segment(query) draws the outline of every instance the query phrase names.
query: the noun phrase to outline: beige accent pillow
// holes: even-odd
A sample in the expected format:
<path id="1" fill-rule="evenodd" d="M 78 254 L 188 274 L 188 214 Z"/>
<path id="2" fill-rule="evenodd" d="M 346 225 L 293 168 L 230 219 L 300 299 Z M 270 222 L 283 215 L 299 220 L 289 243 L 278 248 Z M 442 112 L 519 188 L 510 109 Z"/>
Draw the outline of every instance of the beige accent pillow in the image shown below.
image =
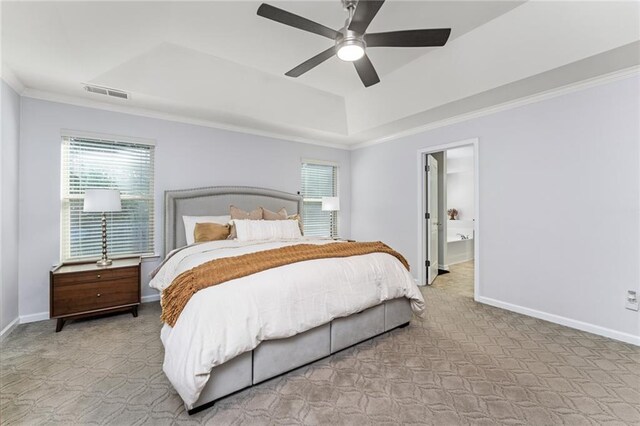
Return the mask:
<path id="1" fill-rule="evenodd" d="M 266 220 L 287 220 L 288 218 L 287 212 L 285 208 L 281 208 L 278 212 L 274 212 L 269 210 L 262 207 L 259 207 L 262 209 L 263 219 Z"/>
<path id="2" fill-rule="evenodd" d="M 232 220 L 259 220 L 263 219 L 263 211 L 261 207 L 251 211 L 252 212 L 247 212 L 231 204 L 230 209 L 231 222 Z M 230 227 L 230 233 L 227 239 L 237 239 L 237 233 L 234 225 L 232 221 Z"/>
<path id="3" fill-rule="evenodd" d="M 196 223 L 215 223 L 223 225 L 227 224 L 230 220 L 230 215 L 224 216 L 183 216 L 183 220 L 185 229 L 185 233 L 186 241 L 187 245 L 191 245 L 195 242 L 194 237 L 194 232 Z"/>
<path id="4" fill-rule="evenodd" d="M 263 219 L 268 220 L 294 220 L 298 221 L 299 228 L 302 235 L 303 235 L 303 228 L 302 217 L 298 214 L 288 215 L 285 207 L 281 208 L 278 212 L 273 212 L 265 208 L 261 207 L 263 214 Z"/>
<path id="5" fill-rule="evenodd" d="M 196 243 L 201 242 L 213 241 L 220 240 L 224 240 L 228 238 L 230 233 L 230 227 L 228 224 L 224 225 L 215 223 L 196 223 L 194 230 L 194 240 Z"/>
<path id="6" fill-rule="evenodd" d="M 258 208 L 250 212 L 245 211 L 232 205 L 230 207 L 230 212 L 231 220 L 247 220 L 245 219 L 254 220 L 259 220 L 263 219 L 262 208 Z"/>

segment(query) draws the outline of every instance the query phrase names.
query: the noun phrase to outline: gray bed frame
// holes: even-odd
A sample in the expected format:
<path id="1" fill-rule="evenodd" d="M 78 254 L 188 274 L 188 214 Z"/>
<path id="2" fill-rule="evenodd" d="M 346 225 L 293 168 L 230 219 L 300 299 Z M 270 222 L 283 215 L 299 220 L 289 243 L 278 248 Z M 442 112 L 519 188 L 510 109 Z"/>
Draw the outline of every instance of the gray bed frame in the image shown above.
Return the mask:
<path id="1" fill-rule="evenodd" d="M 263 342 L 255 349 L 240 355 L 211 370 L 210 377 L 194 407 L 185 406 L 189 415 L 212 406 L 218 399 L 303 366 L 395 328 L 407 326 L 411 320 L 412 314 L 409 301 L 405 297 L 388 301 L 347 317 L 338 318 L 326 324 L 288 338 Z M 262 188 L 237 186 L 219 186 L 193 189 L 165 191 L 165 214 L 164 218 L 165 236 L 164 245 L 165 255 L 173 249 L 187 245 L 182 216 L 228 215 L 231 204 L 246 210 L 262 207 L 275 211 L 285 207 L 289 214 L 302 213 L 303 203 L 300 195 Z"/>

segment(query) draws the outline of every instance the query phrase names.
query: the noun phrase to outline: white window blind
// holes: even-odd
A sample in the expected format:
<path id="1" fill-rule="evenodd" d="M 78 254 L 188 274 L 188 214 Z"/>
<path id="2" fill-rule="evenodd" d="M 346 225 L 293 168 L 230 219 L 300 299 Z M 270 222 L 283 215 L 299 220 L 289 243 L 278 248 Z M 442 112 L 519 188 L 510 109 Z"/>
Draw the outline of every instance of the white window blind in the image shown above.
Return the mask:
<path id="1" fill-rule="evenodd" d="M 97 139 L 70 137 L 63 137 L 62 148 L 62 236 L 61 248 L 63 261 L 101 257 L 101 213 L 83 213 L 84 194 L 86 189 L 93 188 L 116 189 L 120 191 L 122 203 L 122 212 L 107 213 L 108 252 L 110 257 L 153 254 L 154 248 L 154 146 L 150 145 Z"/>
<path id="2" fill-rule="evenodd" d="M 333 197 L 337 196 L 338 180 L 338 167 L 334 165 L 307 162 L 303 162 L 302 167 L 302 186 L 301 193 L 303 197 L 304 209 L 303 214 L 304 236 L 332 237 L 333 238 L 338 236 L 337 212 L 333 211 L 322 211 L 322 197 Z"/>

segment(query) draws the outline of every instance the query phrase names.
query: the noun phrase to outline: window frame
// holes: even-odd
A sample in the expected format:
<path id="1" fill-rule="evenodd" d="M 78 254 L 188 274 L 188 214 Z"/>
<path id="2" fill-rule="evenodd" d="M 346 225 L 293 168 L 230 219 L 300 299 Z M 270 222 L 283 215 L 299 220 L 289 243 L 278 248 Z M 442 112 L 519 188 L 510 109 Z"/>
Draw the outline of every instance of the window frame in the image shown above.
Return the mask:
<path id="1" fill-rule="evenodd" d="M 60 262 L 65 263 L 80 263 L 100 258 L 101 253 L 82 256 L 72 256 L 71 222 L 72 214 L 70 207 L 72 200 L 84 200 L 84 194 L 80 195 L 72 194 L 67 161 L 67 157 L 70 153 L 69 144 L 71 139 L 83 140 L 95 144 L 104 144 L 111 147 L 115 145 L 148 147 L 150 164 L 147 177 L 150 181 L 148 191 L 144 196 L 122 196 L 123 206 L 126 200 L 146 200 L 148 207 L 147 223 L 149 236 L 148 250 L 142 252 L 136 251 L 115 253 L 109 252 L 109 257 L 113 259 L 136 257 L 151 257 L 156 256 L 156 235 L 155 188 L 155 141 L 150 139 L 104 134 L 84 132 L 62 129 L 61 134 L 61 156 L 60 191 L 61 195 L 60 204 Z M 108 235 L 110 234 L 112 219 L 117 213 L 107 213 Z"/>
<path id="2" fill-rule="evenodd" d="M 307 203 L 321 203 L 321 198 L 306 198 L 302 190 L 302 182 L 303 178 L 302 176 L 303 168 L 305 164 L 324 166 L 329 166 L 334 168 L 335 182 L 333 183 L 334 191 L 333 197 L 340 197 L 340 164 L 336 162 L 321 160 L 302 158 L 301 161 L 300 173 L 301 181 L 301 189 L 300 193 L 303 198 L 303 209 L 306 210 Z M 339 216 L 340 218 L 339 211 L 332 211 L 328 213 L 331 217 L 331 222 L 332 226 L 329 231 L 329 235 L 323 237 L 335 239 L 339 237 Z M 306 225 L 303 215 L 303 229 Z M 305 235 L 307 235 L 306 230 L 305 231 Z"/>

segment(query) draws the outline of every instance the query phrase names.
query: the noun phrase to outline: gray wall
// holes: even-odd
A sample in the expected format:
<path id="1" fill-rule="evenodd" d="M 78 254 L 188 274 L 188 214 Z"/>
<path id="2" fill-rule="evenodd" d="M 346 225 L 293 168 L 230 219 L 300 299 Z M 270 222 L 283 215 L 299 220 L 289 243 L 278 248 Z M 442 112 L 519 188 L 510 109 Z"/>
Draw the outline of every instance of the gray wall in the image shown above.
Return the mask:
<path id="1" fill-rule="evenodd" d="M 637 337 L 640 333 L 639 314 L 624 308 L 626 289 L 638 289 L 640 281 L 640 242 L 639 108 L 640 77 L 636 76 L 502 112 L 353 151 L 351 157 L 352 179 L 352 237 L 358 239 L 380 239 L 405 254 L 415 272 L 419 265 L 417 215 L 418 180 L 417 149 L 479 137 L 480 233 L 480 296 L 522 308 L 533 314 L 545 313 L 589 324 L 590 329 L 607 333 L 611 331 Z"/>
<path id="2" fill-rule="evenodd" d="M 20 314 L 26 321 L 41 319 L 48 310 L 49 297 L 48 284 L 48 270 L 60 260 L 60 179 L 61 129 L 68 129 L 154 139 L 156 140 L 155 181 L 156 203 L 156 253 L 162 253 L 163 229 L 163 195 L 165 190 L 217 185 L 245 185 L 266 187 L 294 193 L 300 190 L 300 164 L 302 157 L 339 163 L 341 208 L 340 217 L 341 235 L 348 237 L 350 233 L 350 151 L 303 144 L 198 126 L 32 99 L 22 98 L 22 130 L 20 151 L 21 233 L 20 256 Z M 155 294 L 147 285 L 147 275 L 158 263 L 154 260 L 143 265 L 143 296 Z"/>
<path id="3" fill-rule="evenodd" d="M 18 182 L 20 111 L 20 97 L 2 80 L 0 89 L 1 99 L 1 124 L 0 179 L 1 201 L 0 210 L 0 330 L 2 330 L 18 317 L 18 250 L 19 246 L 18 237 Z"/>

